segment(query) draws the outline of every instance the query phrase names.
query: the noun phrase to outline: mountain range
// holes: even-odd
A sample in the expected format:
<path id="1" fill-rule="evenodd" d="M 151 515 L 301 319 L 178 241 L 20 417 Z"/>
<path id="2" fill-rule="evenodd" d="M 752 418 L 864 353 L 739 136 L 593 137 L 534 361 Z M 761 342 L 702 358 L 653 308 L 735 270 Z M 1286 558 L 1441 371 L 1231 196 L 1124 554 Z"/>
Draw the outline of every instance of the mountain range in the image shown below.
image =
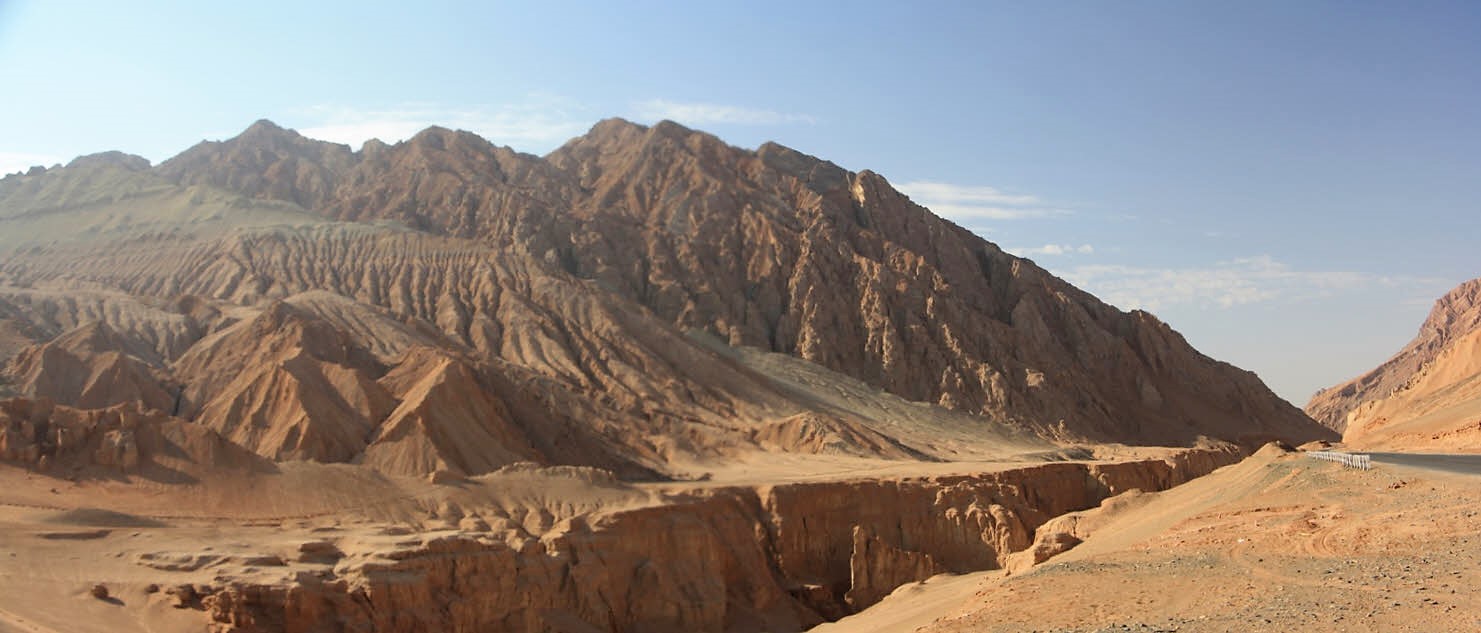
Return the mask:
<path id="1" fill-rule="evenodd" d="M 852 170 L 774 143 L 747 150 L 668 121 L 649 126 L 609 118 L 544 157 L 516 152 L 464 131 L 430 128 L 394 146 L 372 140 L 356 151 L 259 120 L 234 139 L 199 144 L 160 164 L 115 151 L 81 157 L 62 167 L 6 176 L 0 189 L 0 391 L 74 411 L 124 408 L 195 425 L 263 459 L 355 463 L 390 475 L 481 474 L 518 462 L 600 467 L 632 479 L 698 476 L 714 464 L 768 455 L 836 455 L 885 460 L 953 461 L 1057 450 L 1075 443 L 1186 445 L 1217 439 L 1254 447 L 1272 438 L 1297 443 L 1336 435 L 1272 393 L 1254 374 L 1202 355 L 1151 313 L 1118 309 L 912 202 L 878 173 Z M 42 457 L 59 442 L 12 419 L 6 455 Z M 1330 425 L 1341 404 L 1310 409 Z"/>

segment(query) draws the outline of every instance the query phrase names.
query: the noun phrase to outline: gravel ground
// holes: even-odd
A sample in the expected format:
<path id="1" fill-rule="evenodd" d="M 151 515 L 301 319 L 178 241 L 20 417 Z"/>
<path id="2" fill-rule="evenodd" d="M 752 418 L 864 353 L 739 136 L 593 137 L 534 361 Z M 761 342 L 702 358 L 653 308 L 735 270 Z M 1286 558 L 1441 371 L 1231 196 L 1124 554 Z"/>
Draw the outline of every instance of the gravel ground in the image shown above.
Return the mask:
<path id="1" fill-rule="evenodd" d="M 934 633 L 1052 631 L 1096 632 L 1351 631 L 1481 631 L 1481 519 L 1481 477 L 1392 468 L 1357 471 L 1292 455 L 1265 465 L 1253 492 L 1205 504 L 1187 517 L 1133 545 L 1075 560 L 1074 550 L 1027 573 L 986 582 L 963 607 L 922 630 Z"/>

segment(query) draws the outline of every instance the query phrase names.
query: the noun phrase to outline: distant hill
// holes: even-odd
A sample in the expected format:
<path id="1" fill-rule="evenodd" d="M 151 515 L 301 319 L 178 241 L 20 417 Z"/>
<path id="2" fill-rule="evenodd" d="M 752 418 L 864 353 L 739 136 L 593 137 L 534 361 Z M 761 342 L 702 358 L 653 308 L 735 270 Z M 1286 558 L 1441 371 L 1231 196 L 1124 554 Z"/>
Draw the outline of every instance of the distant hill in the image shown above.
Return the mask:
<path id="1" fill-rule="evenodd" d="M 1315 394 L 1305 410 L 1320 422 L 1344 433 L 1345 442 L 1360 446 L 1445 449 L 1481 449 L 1481 278 L 1463 283 L 1438 300 L 1417 336 L 1393 357 L 1367 374 Z"/>

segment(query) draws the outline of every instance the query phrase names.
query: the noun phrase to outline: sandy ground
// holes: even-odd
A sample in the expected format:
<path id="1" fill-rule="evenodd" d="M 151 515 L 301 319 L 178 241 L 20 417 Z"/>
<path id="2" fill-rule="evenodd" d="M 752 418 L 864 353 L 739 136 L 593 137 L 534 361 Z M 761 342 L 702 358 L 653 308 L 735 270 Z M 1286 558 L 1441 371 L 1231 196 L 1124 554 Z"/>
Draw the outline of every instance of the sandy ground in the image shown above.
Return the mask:
<path id="1" fill-rule="evenodd" d="M 1481 631 L 1481 478 L 1394 467 L 1363 472 L 1291 455 L 1257 457 L 1161 494 L 1146 505 L 1110 519 L 1083 544 L 1024 573 L 1011 576 L 1002 571 L 938 579 L 902 588 L 875 608 L 818 630 L 866 633 L 930 633 L 1060 631 Z"/>
<path id="2" fill-rule="evenodd" d="M 206 480 L 194 485 L 161 485 L 142 480 L 79 478 L 75 481 L 39 475 L 0 464 L 0 632 L 199 632 L 206 628 L 199 611 L 173 608 L 172 586 L 236 581 L 270 583 L 284 582 L 302 572 L 319 573 L 333 566 L 304 551 L 331 538 L 348 558 L 367 557 L 459 532 L 461 520 L 477 516 L 518 525 L 538 535 L 570 516 L 663 503 L 662 494 L 616 482 L 589 468 L 513 468 L 444 487 L 413 478 L 388 478 L 364 469 L 340 465 L 288 463 L 275 474 Z M 101 601 L 90 593 L 98 582 L 106 586 L 110 597 Z"/>
<path id="3" fill-rule="evenodd" d="M 421 478 L 390 477 L 354 466 L 297 462 L 278 464 L 272 472 L 227 474 L 195 472 L 189 484 L 165 483 L 97 468 L 64 477 L 43 475 L 0 463 L 0 631 L 153 632 L 200 631 L 200 611 L 175 609 L 171 588 L 180 584 L 219 585 L 224 582 L 285 583 L 299 573 L 319 573 L 328 568 L 302 549 L 331 539 L 349 560 L 368 558 L 460 531 L 468 520 L 513 527 L 538 536 L 557 529 L 566 518 L 663 504 L 708 487 L 986 472 L 1075 457 L 1120 460 L 1155 458 L 1178 452 L 1172 449 L 1109 446 L 1029 454 L 1016 461 L 923 463 L 826 455 L 801 457 L 771 455 L 706 466 L 713 476 L 703 481 L 634 484 L 617 481 L 602 471 L 584 468 L 517 466 L 450 485 L 438 485 Z M 911 616 L 927 623 L 956 603 L 944 602 L 916 610 Z M 944 578 L 913 588 L 923 594 L 963 580 Z M 108 587 L 109 599 L 95 599 L 90 592 L 97 582 Z"/>
<path id="4" fill-rule="evenodd" d="M 953 633 L 971 631 L 1370 631 L 1481 630 L 1481 478 L 1388 467 L 1368 473 L 1271 451 L 1137 503 L 1107 504 L 1093 519 L 1094 531 L 1083 544 L 1032 569 L 1010 576 L 1002 570 L 962 576 L 943 576 L 901 588 L 884 602 L 853 617 L 815 629 L 823 633 Z M 515 470 L 451 486 L 387 478 L 346 467 L 298 464 L 271 476 L 186 487 L 115 481 L 67 482 L 0 465 L 0 631 L 199 631 L 199 612 L 174 609 L 166 586 L 151 592 L 150 582 L 213 582 L 226 578 L 269 582 L 321 566 L 300 554 L 306 544 L 332 537 L 350 557 L 375 555 L 406 542 L 458 531 L 458 517 L 478 515 L 492 521 L 511 521 L 538 535 L 568 516 L 658 504 L 682 489 L 793 475 L 785 463 L 775 472 L 728 472 L 711 482 L 631 485 L 604 479 L 588 469 Z M 841 460 L 812 476 L 851 478 L 895 473 L 900 464 L 851 469 Z M 109 600 L 96 600 L 89 591 L 100 580 L 109 588 Z M 929 465 L 942 471 L 988 465 Z"/>

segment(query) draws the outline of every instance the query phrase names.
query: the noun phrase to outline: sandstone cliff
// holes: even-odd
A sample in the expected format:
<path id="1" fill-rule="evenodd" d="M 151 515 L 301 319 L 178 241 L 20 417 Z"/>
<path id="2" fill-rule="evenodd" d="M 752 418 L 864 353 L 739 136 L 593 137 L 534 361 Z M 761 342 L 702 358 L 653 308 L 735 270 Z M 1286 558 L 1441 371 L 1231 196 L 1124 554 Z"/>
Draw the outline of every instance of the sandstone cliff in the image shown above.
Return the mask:
<path id="1" fill-rule="evenodd" d="M 1370 446 L 1481 449 L 1481 278 L 1465 282 L 1439 299 L 1414 339 L 1384 364 L 1352 380 L 1318 392 L 1306 406 L 1307 412 L 1320 422 L 1344 432 L 1344 440 L 1353 445 Z"/>

